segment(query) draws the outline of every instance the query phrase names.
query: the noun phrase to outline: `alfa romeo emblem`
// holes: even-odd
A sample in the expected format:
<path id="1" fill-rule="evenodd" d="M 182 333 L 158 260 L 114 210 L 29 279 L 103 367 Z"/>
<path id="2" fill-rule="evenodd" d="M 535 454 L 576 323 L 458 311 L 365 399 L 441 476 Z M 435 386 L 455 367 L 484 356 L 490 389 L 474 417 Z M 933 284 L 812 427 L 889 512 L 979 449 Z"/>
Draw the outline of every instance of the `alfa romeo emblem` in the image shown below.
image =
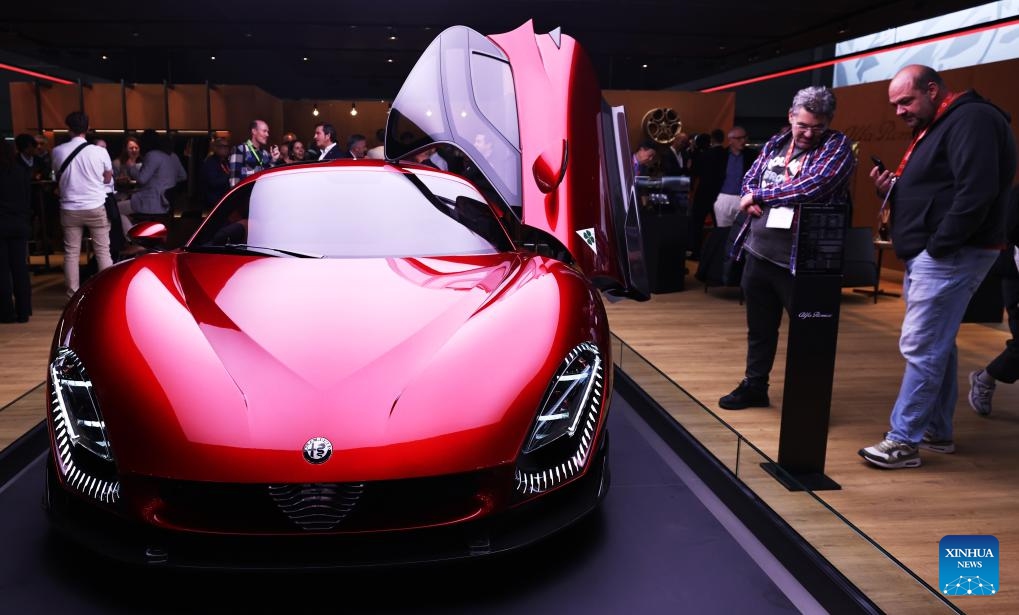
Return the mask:
<path id="1" fill-rule="evenodd" d="M 306 461 L 312 464 L 321 464 L 328 460 L 331 455 L 333 450 L 331 442 L 327 439 L 323 437 L 316 437 L 307 441 L 303 448 L 303 455 Z"/>

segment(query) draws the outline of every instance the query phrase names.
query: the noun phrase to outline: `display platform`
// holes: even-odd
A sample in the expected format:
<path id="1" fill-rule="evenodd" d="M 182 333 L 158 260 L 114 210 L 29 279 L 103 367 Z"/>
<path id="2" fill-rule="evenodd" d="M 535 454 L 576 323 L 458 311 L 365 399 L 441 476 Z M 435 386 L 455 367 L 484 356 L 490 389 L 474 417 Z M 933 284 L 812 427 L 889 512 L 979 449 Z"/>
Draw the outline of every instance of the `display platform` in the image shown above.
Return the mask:
<path id="1" fill-rule="evenodd" d="M 345 612 L 486 613 L 559 612 L 722 613 L 793 613 L 826 610 L 800 581 L 734 517 L 618 391 L 610 413 L 612 486 L 600 512 L 544 543 L 510 555 L 458 564 L 381 570 L 303 573 L 190 573 L 154 568 L 141 570 L 110 563 L 74 548 L 50 533 L 42 508 L 44 456 L 41 451 L 0 487 L 0 583 L 6 612 L 121 613 L 235 612 L 292 609 L 326 595 L 328 605 L 341 605 Z M 847 611 L 844 595 L 839 600 L 839 612 L 869 612 L 863 608 Z"/>

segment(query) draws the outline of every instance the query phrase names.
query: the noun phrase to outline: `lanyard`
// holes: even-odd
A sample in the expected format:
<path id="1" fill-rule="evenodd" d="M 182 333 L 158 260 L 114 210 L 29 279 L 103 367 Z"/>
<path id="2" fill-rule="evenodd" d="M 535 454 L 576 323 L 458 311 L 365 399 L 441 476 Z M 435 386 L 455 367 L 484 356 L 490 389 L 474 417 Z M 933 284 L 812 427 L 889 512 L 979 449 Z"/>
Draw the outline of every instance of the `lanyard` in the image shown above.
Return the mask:
<path id="1" fill-rule="evenodd" d="M 259 166 L 262 166 L 262 160 L 259 154 L 253 147 L 251 140 L 246 141 L 246 145 L 249 150 L 253 155 L 257 161 Z"/>
<path id="2" fill-rule="evenodd" d="M 926 126 L 914 137 L 906 151 L 895 173 L 894 177 L 901 177 L 902 174 L 916 146 L 927 133 L 930 127 L 944 114 L 947 109 L 956 99 L 961 94 L 952 92 L 948 94 L 945 99 L 941 102 L 931 122 Z"/>
<path id="3" fill-rule="evenodd" d="M 795 137 L 790 131 L 790 145 L 785 159 L 784 166 L 785 181 L 790 180 L 789 167 L 790 163 L 795 160 L 806 154 L 808 150 L 803 150 L 794 156 L 793 155 L 795 144 Z M 798 172 L 794 174 L 794 176 L 799 173 Z"/>

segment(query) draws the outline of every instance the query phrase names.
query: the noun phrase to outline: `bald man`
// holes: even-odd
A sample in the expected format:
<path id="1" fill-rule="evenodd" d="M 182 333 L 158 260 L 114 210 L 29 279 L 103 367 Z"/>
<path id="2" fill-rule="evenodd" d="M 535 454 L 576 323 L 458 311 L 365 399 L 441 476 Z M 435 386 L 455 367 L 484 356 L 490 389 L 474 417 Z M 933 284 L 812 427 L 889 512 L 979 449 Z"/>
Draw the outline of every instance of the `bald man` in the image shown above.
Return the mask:
<path id="1" fill-rule="evenodd" d="M 235 147 L 230 155 L 228 164 L 230 169 L 229 186 L 234 186 L 246 177 L 275 166 L 279 161 L 281 154 L 277 146 L 268 146 L 269 133 L 269 126 L 264 120 L 256 119 L 249 124 L 250 137 L 246 142 Z"/>
<path id="2" fill-rule="evenodd" d="M 883 440 L 858 452 L 868 463 L 885 468 L 909 468 L 921 465 L 920 448 L 941 453 L 954 453 L 953 418 L 957 397 L 957 353 L 955 338 L 970 299 L 1005 246 L 1005 211 L 1017 164 L 1016 147 L 1007 114 L 973 91 L 957 92 L 950 89 L 936 71 L 924 65 L 909 65 L 899 71 L 889 83 L 888 100 L 896 115 L 912 129 L 913 137 L 897 169 L 880 171 L 876 166 L 870 173 L 880 197 L 889 199 L 891 236 L 896 255 L 906 264 L 903 293 L 906 305 L 900 339 L 900 350 L 906 362 L 899 394 L 891 412 L 890 429 Z"/>

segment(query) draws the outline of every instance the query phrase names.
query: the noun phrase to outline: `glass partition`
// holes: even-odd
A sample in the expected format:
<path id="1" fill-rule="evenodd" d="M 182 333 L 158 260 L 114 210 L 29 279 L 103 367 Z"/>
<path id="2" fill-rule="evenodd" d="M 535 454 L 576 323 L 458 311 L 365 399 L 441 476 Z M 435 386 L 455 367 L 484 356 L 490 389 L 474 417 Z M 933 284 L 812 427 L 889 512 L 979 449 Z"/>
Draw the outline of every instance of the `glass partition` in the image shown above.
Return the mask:
<path id="1" fill-rule="evenodd" d="M 694 437 L 739 481 L 775 512 L 810 545 L 885 612 L 898 614 L 962 613 L 958 609 L 816 495 L 802 486 L 792 491 L 763 468 L 765 464 L 781 473 L 781 468 L 720 418 L 700 403 L 620 339 L 612 335 L 614 364 Z M 795 478 L 784 476 L 784 481 L 796 485 Z"/>

